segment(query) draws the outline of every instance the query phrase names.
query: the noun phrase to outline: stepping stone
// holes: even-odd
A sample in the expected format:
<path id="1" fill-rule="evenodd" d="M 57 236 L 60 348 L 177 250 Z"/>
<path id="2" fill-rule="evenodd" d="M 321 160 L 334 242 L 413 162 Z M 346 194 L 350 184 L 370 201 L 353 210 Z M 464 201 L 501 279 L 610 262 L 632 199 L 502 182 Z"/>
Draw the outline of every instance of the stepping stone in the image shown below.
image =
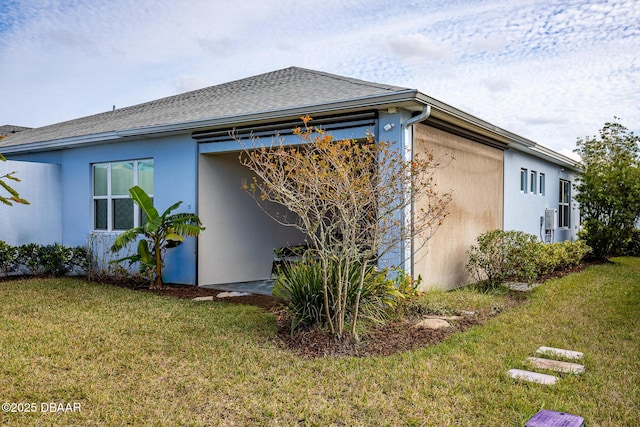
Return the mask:
<path id="1" fill-rule="evenodd" d="M 527 361 L 532 365 L 537 368 L 542 369 L 552 370 L 557 372 L 566 373 L 580 374 L 584 372 L 584 366 L 579 364 L 534 357 L 527 357 Z"/>
<path id="2" fill-rule="evenodd" d="M 240 292 L 232 291 L 230 292 L 222 292 L 217 294 L 216 297 L 219 298 L 224 298 L 237 297 L 248 296 L 252 294 L 245 292 Z"/>
<path id="3" fill-rule="evenodd" d="M 558 380 L 558 378 L 552 375 L 543 374 L 517 369 L 512 369 L 507 372 L 508 376 L 514 379 L 522 380 L 541 384 L 548 385 L 554 385 Z"/>
<path id="4" fill-rule="evenodd" d="M 212 296 L 205 296 L 203 297 L 197 297 L 193 298 L 193 301 L 212 301 L 214 297 Z"/>
<path id="5" fill-rule="evenodd" d="M 450 323 L 443 319 L 432 318 L 428 318 L 420 321 L 414 327 L 417 329 L 439 329 L 451 327 Z"/>
<path id="6" fill-rule="evenodd" d="M 526 422 L 525 427 L 581 427 L 585 426 L 584 418 L 580 416 L 571 414 L 547 410 L 541 410 Z"/>
<path id="7" fill-rule="evenodd" d="M 510 289 L 515 291 L 522 292 L 528 292 L 537 287 L 541 285 L 541 283 L 532 283 L 532 284 L 524 282 L 507 282 L 503 284 Z"/>
<path id="8" fill-rule="evenodd" d="M 568 359 L 583 359 L 583 353 L 575 351 L 556 348 L 542 346 L 537 349 L 536 353 L 542 355 L 560 357 Z"/>
<path id="9" fill-rule="evenodd" d="M 449 321 L 454 320 L 459 320 L 463 318 L 462 316 L 451 315 L 447 316 L 443 315 L 428 315 L 423 317 L 425 318 L 423 319 L 440 319 Z"/>

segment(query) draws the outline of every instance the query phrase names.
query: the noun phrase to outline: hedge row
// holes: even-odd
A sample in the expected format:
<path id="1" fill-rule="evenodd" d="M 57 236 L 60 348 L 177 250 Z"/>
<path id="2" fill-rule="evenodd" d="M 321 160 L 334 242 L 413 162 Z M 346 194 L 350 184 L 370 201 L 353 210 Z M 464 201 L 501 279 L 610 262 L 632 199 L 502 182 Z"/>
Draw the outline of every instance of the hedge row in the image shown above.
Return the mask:
<path id="1" fill-rule="evenodd" d="M 67 247 L 57 243 L 52 245 L 43 245 L 32 243 L 20 246 L 12 246 L 3 241 L 0 241 L 0 274 L 6 276 L 12 273 L 42 276 L 52 276 L 57 277 L 75 272 L 79 269 L 85 271 L 88 265 L 88 258 L 86 248 L 80 246 L 76 247 Z"/>
<path id="2" fill-rule="evenodd" d="M 467 252 L 468 258 L 467 268 L 475 280 L 495 286 L 508 281 L 521 281 L 532 282 L 546 274 L 578 265 L 591 250 L 584 241 L 567 241 L 549 244 L 542 243 L 533 235 L 518 231 L 512 231 L 492 230 L 477 237 L 477 245 L 473 245 Z"/>

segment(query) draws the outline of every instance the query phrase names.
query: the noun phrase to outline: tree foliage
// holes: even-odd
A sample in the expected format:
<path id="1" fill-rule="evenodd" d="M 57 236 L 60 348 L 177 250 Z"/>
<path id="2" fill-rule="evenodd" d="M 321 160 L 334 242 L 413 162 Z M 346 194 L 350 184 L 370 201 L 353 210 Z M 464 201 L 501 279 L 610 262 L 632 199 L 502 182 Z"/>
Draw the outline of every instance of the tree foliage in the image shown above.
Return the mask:
<path id="1" fill-rule="evenodd" d="M 405 160 L 405 153 L 391 142 L 376 142 L 371 134 L 363 141 L 347 139 L 337 140 L 319 128 L 309 126 L 310 117 L 304 116 L 304 128 L 293 129 L 301 144 L 294 146 L 286 146 L 281 139 L 275 139 L 269 147 L 246 147 L 240 158 L 240 162 L 256 174 L 252 181 L 243 183 L 243 187 L 252 193 L 263 209 L 281 224 L 297 228 L 305 235 L 310 248 L 309 256 L 320 263 L 323 276 L 323 292 L 325 316 L 330 330 L 336 337 L 342 338 L 348 330 L 347 320 L 351 321 L 351 334 L 355 337 L 360 300 L 367 270 L 382 256 L 398 247 L 399 243 L 420 235 L 425 243 L 439 227 L 447 214 L 446 208 L 452 196 L 437 191 L 433 175 L 442 162 L 431 154 L 424 157 L 416 155 L 410 160 Z M 270 202 L 285 207 L 294 215 L 281 215 L 267 208 Z M 427 209 L 415 209 L 412 221 L 405 221 L 404 213 L 410 206 L 427 206 Z M 356 281 L 349 280 L 355 264 L 360 275 Z M 340 266 L 332 275 L 331 267 Z"/>
<path id="2" fill-rule="evenodd" d="M 14 171 L 1 176 L 0 177 L 0 187 L 9 194 L 8 196 L 4 196 L 0 194 L 0 203 L 11 206 L 15 203 L 24 204 L 29 204 L 28 201 L 20 197 L 19 193 L 6 181 L 20 182 L 21 180 L 15 176 L 16 172 Z M 6 161 L 6 158 L 0 153 L 0 161 Z M 6 137 L 4 135 L 0 135 L 0 140 Z"/>
<path id="3" fill-rule="evenodd" d="M 578 179 L 576 200 L 580 203 L 584 227 L 583 236 L 593 251 L 593 255 L 604 260 L 614 253 L 616 248 L 624 246 L 630 238 L 640 216 L 640 163 L 639 138 L 618 122 L 606 122 L 598 137 L 578 139 L 576 151 L 581 157 L 584 170 Z"/>
<path id="4" fill-rule="evenodd" d="M 118 236 L 110 249 L 114 252 L 118 251 L 142 237 L 138 242 L 136 253 L 118 260 L 116 262 L 127 261 L 131 263 L 140 263 L 141 271 L 150 279 L 150 288 L 162 289 L 162 280 L 164 261 L 163 255 L 165 250 L 176 246 L 183 242 L 186 236 L 197 236 L 203 228 L 197 215 L 190 213 L 170 213 L 180 206 L 182 202 L 175 203 L 161 214 L 156 210 L 150 197 L 140 186 L 135 186 L 128 190 L 134 202 L 139 206 L 146 217 L 146 221 L 141 225 L 126 231 Z"/>

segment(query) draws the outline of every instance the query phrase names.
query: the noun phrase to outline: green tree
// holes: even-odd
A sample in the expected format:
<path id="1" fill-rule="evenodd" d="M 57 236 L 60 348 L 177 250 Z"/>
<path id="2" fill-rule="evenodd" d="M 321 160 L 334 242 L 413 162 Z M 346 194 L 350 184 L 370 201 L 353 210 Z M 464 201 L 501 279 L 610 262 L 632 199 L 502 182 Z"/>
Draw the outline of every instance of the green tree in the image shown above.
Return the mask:
<path id="1" fill-rule="evenodd" d="M 583 172 L 577 181 L 576 189 L 578 193 L 575 199 L 580 203 L 584 229 L 582 235 L 593 250 L 593 255 L 603 260 L 615 253 L 615 249 L 623 247 L 629 240 L 640 216 L 640 155 L 639 146 L 640 138 L 617 121 L 605 123 L 597 137 L 578 139 L 575 151 L 582 158 Z"/>
<path id="2" fill-rule="evenodd" d="M 23 204 L 29 204 L 28 201 L 20 197 L 19 193 L 8 184 L 5 180 L 9 180 L 17 182 L 22 181 L 14 175 L 17 173 L 14 171 L 1 176 L 0 177 L 0 185 L 5 191 L 9 193 L 9 196 L 7 197 L 0 195 L 0 202 L 6 205 L 12 206 L 13 202 Z M 6 158 L 0 153 L 0 161 L 6 161 Z M 6 135 L 0 135 L 0 140 L 6 137 Z"/>
<path id="3" fill-rule="evenodd" d="M 300 140 L 299 146 L 285 146 L 282 140 L 277 140 L 269 147 L 246 147 L 239 160 L 255 174 L 253 181 L 244 183 L 244 188 L 251 192 L 267 214 L 283 225 L 295 227 L 305 235 L 310 248 L 310 256 L 321 264 L 325 315 L 330 332 L 340 339 L 349 333 L 355 338 L 360 302 L 368 272 L 381 256 L 397 249 L 400 243 L 412 240 L 417 243 L 418 236 L 424 245 L 442 223 L 447 214 L 447 207 L 452 195 L 438 192 L 434 180 L 434 172 L 442 163 L 431 154 L 424 156 L 415 155 L 409 160 L 405 159 L 405 153 L 390 142 L 375 141 L 371 135 L 364 141 L 347 139 L 337 140 L 321 129 L 309 126 L 310 117 L 304 116 L 305 129 L 297 128 L 293 130 Z M 280 215 L 269 210 L 263 202 L 274 203 L 284 207 L 296 215 Z M 404 213 L 411 206 L 415 207 L 412 218 L 405 218 Z M 357 272 L 357 280 L 353 280 L 354 266 Z"/>
<path id="4" fill-rule="evenodd" d="M 143 273 L 149 277 L 151 289 L 161 289 L 163 285 L 162 280 L 165 250 L 176 246 L 183 242 L 186 236 L 197 236 L 204 228 L 196 214 L 188 213 L 170 213 L 180 206 L 182 202 L 175 203 L 161 214 L 154 208 L 152 200 L 146 192 L 137 185 L 128 190 L 133 200 L 141 209 L 146 218 L 144 224 L 126 231 L 118 236 L 111 248 L 112 252 L 116 252 L 142 237 L 138 242 L 137 251 L 134 255 L 119 259 L 115 262 L 127 261 L 131 263 L 138 262 Z"/>

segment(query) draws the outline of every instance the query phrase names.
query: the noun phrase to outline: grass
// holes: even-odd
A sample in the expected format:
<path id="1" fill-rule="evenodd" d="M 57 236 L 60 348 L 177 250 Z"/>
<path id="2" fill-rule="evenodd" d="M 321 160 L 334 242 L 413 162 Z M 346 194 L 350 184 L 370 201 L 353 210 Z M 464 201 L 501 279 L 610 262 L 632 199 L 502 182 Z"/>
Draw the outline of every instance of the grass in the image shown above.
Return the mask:
<path id="1" fill-rule="evenodd" d="M 533 291 L 528 304 L 506 311 L 486 324 L 452 336 L 441 345 L 381 358 L 302 359 L 277 346 L 275 316 L 253 307 L 215 303 L 197 303 L 89 283 L 75 279 L 7 281 L 0 284 L 0 402 L 37 403 L 37 413 L 0 413 L 2 425 L 223 425 L 334 425 L 339 426 L 402 425 L 521 426 L 541 408 L 580 414 L 592 426 L 632 426 L 640 423 L 640 258 L 620 258 L 612 264 L 594 266 L 582 272 L 551 281 Z M 517 382 L 505 376 L 509 368 L 527 368 L 523 361 L 541 345 L 584 351 L 586 372 L 579 376 L 565 375 L 556 386 L 546 386 Z M 501 306 L 500 297 L 467 291 L 428 295 L 437 310 Z M 81 403 L 81 411 L 70 413 L 40 413 L 40 402 Z"/>

